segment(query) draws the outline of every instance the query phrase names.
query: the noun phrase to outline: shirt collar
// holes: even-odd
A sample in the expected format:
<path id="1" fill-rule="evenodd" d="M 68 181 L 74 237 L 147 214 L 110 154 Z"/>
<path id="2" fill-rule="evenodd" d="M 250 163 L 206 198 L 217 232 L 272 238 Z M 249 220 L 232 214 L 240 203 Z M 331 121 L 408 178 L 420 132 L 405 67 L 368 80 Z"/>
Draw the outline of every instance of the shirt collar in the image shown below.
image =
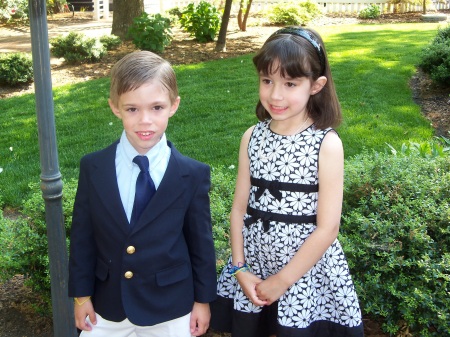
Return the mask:
<path id="1" fill-rule="evenodd" d="M 150 165 L 150 170 L 154 166 L 160 161 L 164 154 L 164 150 L 167 145 L 166 133 L 164 133 L 161 138 L 159 142 L 152 147 L 145 155 L 148 157 Z M 125 129 L 122 133 L 120 140 L 121 150 L 122 148 L 122 154 L 126 160 L 131 167 L 133 164 L 133 158 L 138 155 L 140 155 L 137 150 L 133 147 L 126 136 Z"/>

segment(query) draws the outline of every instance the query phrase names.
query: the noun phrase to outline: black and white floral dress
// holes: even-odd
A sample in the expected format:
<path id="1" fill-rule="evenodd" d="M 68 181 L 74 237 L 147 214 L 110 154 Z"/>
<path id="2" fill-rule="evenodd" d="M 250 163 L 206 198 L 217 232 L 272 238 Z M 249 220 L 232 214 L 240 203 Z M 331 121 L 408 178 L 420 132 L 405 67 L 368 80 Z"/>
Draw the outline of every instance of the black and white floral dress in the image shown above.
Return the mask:
<path id="1" fill-rule="evenodd" d="M 250 159 L 251 189 L 243 230 L 245 262 L 250 265 L 253 273 L 263 279 L 275 274 L 287 264 L 316 227 L 316 217 L 318 190 L 318 157 L 322 140 L 331 129 L 319 130 L 312 125 L 300 133 L 290 136 L 283 136 L 270 131 L 270 120 L 257 123 L 249 140 L 248 154 Z M 214 329 L 231 332 L 233 337 L 261 337 L 276 333 L 277 337 L 288 336 L 312 336 L 316 337 L 363 336 L 362 318 L 358 301 L 345 257 L 337 238 L 319 261 L 276 302 L 270 307 L 255 306 L 244 294 L 238 282 L 225 267 L 218 280 L 218 300 L 212 304 L 212 318 L 211 325 Z M 263 323 L 272 317 L 273 324 Z"/>

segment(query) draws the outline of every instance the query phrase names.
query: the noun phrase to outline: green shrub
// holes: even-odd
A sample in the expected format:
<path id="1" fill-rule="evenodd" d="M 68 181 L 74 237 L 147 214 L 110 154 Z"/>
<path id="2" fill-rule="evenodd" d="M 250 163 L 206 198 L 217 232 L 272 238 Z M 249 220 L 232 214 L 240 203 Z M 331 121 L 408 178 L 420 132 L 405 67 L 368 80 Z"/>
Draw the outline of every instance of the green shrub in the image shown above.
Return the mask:
<path id="1" fill-rule="evenodd" d="M 162 52 L 170 43 L 172 39 L 172 34 L 170 26 L 170 20 L 158 14 L 150 15 L 144 12 L 141 16 L 133 19 L 133 22 L 128 31 L 128 35 L 132 40 L 134 45 L 139 49 L 157 52 Z"/>
<path id="2" fill-rule="evenodd" d="M 122 41 L 121 41 L 120 37 L 119 37 L 115 35 L 104 35 L 99 38 L 100 44 L 101 42 L 106 49 L 108 51 L 116 49 L 121 45 Z"/>
<path id="3" fill-rule="evenodd" d="M 2 247 L 2 254 L 0 254 L 0 280 L 6 280 L 17 274 L 23 274 L 26 278 L 25 284 L 30 287 L 33 291 L 43 299 L 43 307 L 37 309 L 43 313 L 51 313 L 51 285 L 50 281 L 47 236 L 47 229 L 45 219 L 45 206 L 39 184 L 34 183 L 29 185 L 32 192 L 31 197 L 25 201 L 22 212 L 23 216 L 13 221 L 4 219 L 0 216 L 0 247 Z M 77 185 L 77 181 L 73 179 L 65 183 L 64 188 L 63 205 L 64 223 L 67 239 L 69 236 L 69 230 L 71 222 L 71 216 Z"/>
<path id="4" fill-rule="evenodd" d="M 182 15 L 182 12 L 179 7 L 175 7 L 170 9 L 166 12 L 166 15 L 169 19 L 171 23 L 172 26 L 174 26 L 179 23 L 180 20 Z"/>
<path id="5" fill-rule="evenodd" d="M 183 29 L 188 32 L 191 36 L 195 36 L 195 39 L 200 42 L 206 42 L 213 41 L 220 28 L 221 18 L 220 14 L 214 6 L 207 2 L 202 1 L 195 7 L 194 3 L 190 3 L 183 12 L 180 20 L 180 24 Z"/>
<path id="6" fill-rule="evenodd" d="M 229 231 L 230 227 L 229 216 L 231 208 L 235 185 L 236 170 L 232 167 L 228 168 L 212 168 L 211 175 L 211 184 L 210 199 L 214 241 L 217 261 L 216 266 L 218 273 L 222 270 L 223 266 L 226 264 L 231 251 L 229 239 Z"/>
<path id="7" fill-rule="evenodd" d="M 88 37 L 82 33 L 72 31 L 66 36 L 60 36 L 50 40 L 52 54 L 56 57 L 65 59 L 65 61 L 71 64 L 83 62 L 95 62 L 100 60 L 106 53 L 106 49 L 98 39 Z"/>
<path id="8" fill-rule="evenodd" d="M 373 154 L 364 153 L 346 161 L 343 213 L 340 239 L 346 252 L 364 314 L 384 319 L 383 329 L 394 336 L 404 324 L 414 336 L 450 336 L 450 159 L 449 155 L 432 158 L 423 158 L 413 151 L 407 155 Z"/>
<path id="9" fill-rule="evenodd" d="M 4 0 L 0 2 L 0 22 L 8 22 L 18 20 L 24 21 L 28 20 L 28 0 Z"/>
<path id="10" fill-rule="evenodd" d="M 433 141 L 421 143 L 412 142 L 408 145 L 403 143 L 399 151 L 389 144 L 388 145 L 391 150 L 391 153 L 395 155 L 399 154 L 402 155 L 418 155 L 424 158 L 430 158 L 443 157 L 450 154 L 450 139 L 443 136 L 436 137 Z"/>
<path id="11" fill-rule="evenodd" d="M 424 72 L 428 73 L 435 82 L 442 85 L 449 86 L 450 84 L 450 24 L 445 28 L 439 28 L 436 36 L 430 45 L 423 49 L 420 57 L 419 66 Z"/>
<path id="12" fill-rule="evenodd" d="M 320 14 L 320 10 L 318 9 L 317 5 L 309 1 L 297 3 L 289 2 L 280 2 L 273 5 L 269 7 L 268 12 L 268 19 L 271 24 L 278 25 L 304 25 Z"/>
<path id="13" fill-rule="evenodd" d="M 33 81 L 33 64 L 32 60 L 31 55 L 24 53 L 6 53 L 0 55 L 0 83 L 7 84 L 13 86 L 20 84 L 28 83 Z"/>
<path id="14" fill-rule="evenodd" d="M 361 19 L 375 19 L 379 18 L 381 14 L 381 10 L 380 7 L 374 4 L 371 5 L 365 8 L 359 12 L 358 17 Z"/>

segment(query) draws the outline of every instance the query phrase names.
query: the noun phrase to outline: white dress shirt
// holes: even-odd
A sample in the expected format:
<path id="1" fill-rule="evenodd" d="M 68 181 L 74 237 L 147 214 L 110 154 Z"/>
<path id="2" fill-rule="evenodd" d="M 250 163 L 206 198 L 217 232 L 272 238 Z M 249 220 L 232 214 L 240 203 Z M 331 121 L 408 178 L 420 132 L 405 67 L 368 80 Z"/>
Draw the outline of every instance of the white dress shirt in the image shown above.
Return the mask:
<path id="1" fill-rule="evenodd" d="M 130 221 L 134 200 L 137 177 L 140 171 L 138 165 L 133 162 L 133 158 L 139 154 L 135 148 L 131 145 L 126 136 L 125 130 L 123 131 L 116 152 L 115 164 L 118 186 L 122 203 L 129 222 Z M 145 154 L 149 160 L 149 167 L 150 175 L 155 185 L 157 190 L 158 188 L 167 168 L 171 152 L 170 148 L 167 144 L 166 135 L 164 134 L 158 143 Z"/>

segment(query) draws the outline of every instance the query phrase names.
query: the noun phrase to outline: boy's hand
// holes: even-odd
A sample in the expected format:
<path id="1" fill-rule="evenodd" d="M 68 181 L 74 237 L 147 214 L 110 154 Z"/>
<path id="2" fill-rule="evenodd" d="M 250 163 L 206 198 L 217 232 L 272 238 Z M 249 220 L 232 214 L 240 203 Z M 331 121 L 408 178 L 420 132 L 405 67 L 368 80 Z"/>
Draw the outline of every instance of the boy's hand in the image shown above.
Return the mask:
<path id="1" fill-rule="evenodd" d="M 191 335 L 196 336 L 200 336 L 206 333 L 207 329 L 209 328 L 209 324 L 211 315 L 210 310 L 209 303 L 201 303 L 195 302 L 193 308 L 191 315 L 190 322 L 190 331 Z"/>
<path id="2" fill-rule="evenodd" d="M 96 316 L 91 300 L 86 297 L 78 298 L 79 303 L 83 303 L 80 305 L 75 303 L 74 313 L 76 326 L 78 329 L 86 331 L 92 331 L 92 326 L 85 320 L 88 316 L 90 321 L 93 325 L 97 325 Z"/>
<path id="3" fill-rule="evenodd" d="M 250 300 L 254 305 L 259 306 L 263 306 L 267 304 L 267 302 L 259 297 L 256 290 L 258 284 L 264 281 L 249 271 L 239 272 L 236 277 L 244 293 Z"/>

